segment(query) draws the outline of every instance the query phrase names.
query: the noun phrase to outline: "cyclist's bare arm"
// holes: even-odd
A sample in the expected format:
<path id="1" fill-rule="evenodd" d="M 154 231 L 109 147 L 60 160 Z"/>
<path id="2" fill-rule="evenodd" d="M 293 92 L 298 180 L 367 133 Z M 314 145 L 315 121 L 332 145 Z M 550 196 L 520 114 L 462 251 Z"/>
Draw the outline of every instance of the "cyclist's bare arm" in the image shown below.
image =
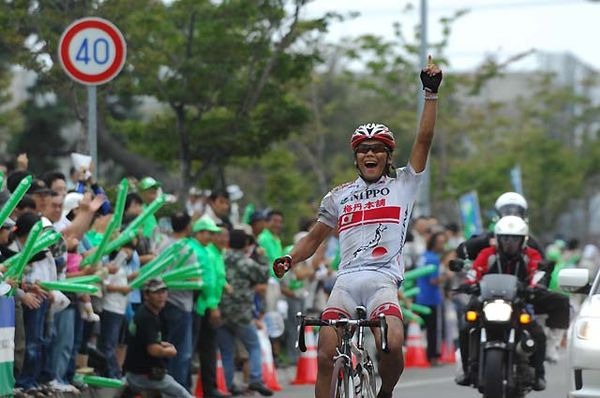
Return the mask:
<path id="1" fill-rule="evenodd" d="M 295 244 L 289 255 L 287 256 L 276 259 L 273 265 L 275 273 L 278 277 L 282 277 L 285 272 L 292 266 L 297 263 L 305 260 L 314 254 L 318 247 L 331 232 L 332 228 L 320 222 L 317 222 L 305 237 Z"/>
<path id="2" fill-rule="evenodd" d="M 294 246 L 290 254 L 292 258 L 292 265 L 305 260 L 314 254 L 318 247 L 331 232 L 332 228 L 321 222 L 317 222 L 305 237 L 304 237 L 296 244 Z"/>
<path id="3" fill-rule="evenodd" d="M 431 147 L 434 135 L 434 129 L 437 112 L 437 91 L 442 78 L 442 72 L 433 62 L 430 55 L 428 64 L 423 70 L 421 74 L 421 78 L 425 92 L 425 102 L 423 111 L 420 122 L 418 133 L 412 148 L 410 158 L 410 164 L 417 173 L 421 172 L 425 169 L 429 152 Z"/>
<path id="4" fill-rule="evenodd" d="M 434 135 L 434 129 L 437 111 L 437 101 L 425 101 L 424 109 L 421 118 L 419 130 L 411 151 L 410 163 L 414 170 L 418 173 L 422 172 L 425 168 L 428 156 L 432 143 Z"/>

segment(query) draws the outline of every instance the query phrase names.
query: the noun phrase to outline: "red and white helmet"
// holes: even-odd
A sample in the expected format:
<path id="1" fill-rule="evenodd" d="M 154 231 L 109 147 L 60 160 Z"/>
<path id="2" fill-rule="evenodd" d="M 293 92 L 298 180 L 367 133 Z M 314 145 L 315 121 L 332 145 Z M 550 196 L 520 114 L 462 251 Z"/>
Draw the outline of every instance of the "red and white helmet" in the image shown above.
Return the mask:
<path id="1" fill-rule="evenodd" d="M 358 127 L 351 136 L 351 144 L 353 151 L 362 142 L 366 140 L 372 139 L 380 141 L 392 150 L 395 150 L 395 141 L 392 133 L 386 125 L 374 123 L 368 123 Z"/>

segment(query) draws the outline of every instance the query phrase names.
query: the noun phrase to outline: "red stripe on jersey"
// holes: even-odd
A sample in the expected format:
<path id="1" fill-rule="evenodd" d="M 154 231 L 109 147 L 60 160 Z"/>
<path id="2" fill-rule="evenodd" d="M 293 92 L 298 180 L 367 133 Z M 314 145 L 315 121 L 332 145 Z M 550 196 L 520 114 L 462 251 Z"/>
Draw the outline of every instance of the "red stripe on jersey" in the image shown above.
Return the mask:
<path id="1" fill-rule="evenodd" d="M 338 229 L 340 232 L 346 229 L 354 227 L 358 225 L 380 223 L 390 223 L 399 224 L 400 220 L 401 208 L 397 206 L 388 206 L 367 210 L 362 210 L 343 214 L 339 217 L 338 224 Z"/>

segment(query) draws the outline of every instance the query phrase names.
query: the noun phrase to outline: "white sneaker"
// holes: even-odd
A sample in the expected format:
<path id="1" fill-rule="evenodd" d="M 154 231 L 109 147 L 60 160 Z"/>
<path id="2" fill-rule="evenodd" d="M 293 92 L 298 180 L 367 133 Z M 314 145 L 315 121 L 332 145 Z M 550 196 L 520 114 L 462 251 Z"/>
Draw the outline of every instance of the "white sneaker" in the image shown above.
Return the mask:
<path id="1" fill-rule="evenodd" d="M 94 313 L 90 313 L 89 315 L 88 313 L 88 319 L 86 319 L 90 322 L 99 322 L 100 320 L 100 316 L 98 314 Z"/>
<path id="2" fill-rule="evenodd" d="M 72 387 L 71 386 L 61 383 L 56 380 L 53 380 L 48 383 L 48 386 L 53 390 L 59 392 L 72 392 L 72 390 L 68 387 Z"/>

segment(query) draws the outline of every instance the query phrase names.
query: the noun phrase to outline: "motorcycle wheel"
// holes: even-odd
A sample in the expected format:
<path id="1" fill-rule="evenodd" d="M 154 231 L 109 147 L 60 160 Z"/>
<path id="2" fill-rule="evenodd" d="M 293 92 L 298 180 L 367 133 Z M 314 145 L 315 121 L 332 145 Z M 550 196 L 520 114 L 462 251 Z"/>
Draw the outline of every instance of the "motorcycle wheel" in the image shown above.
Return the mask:
<path id="1" fill-rule="evenodd" d="M 352 397 L 351 393 L 352 389 L 350 384 L 351 382 L 350 372 L 350 368 L 348 367 L 344 358 L 341 357 L 335 360 L 330 387 L 330 398 L 350 398 Z"/>
<path id="2" fill-rule="evenodd" d="M 505 352 L 500 349 L 490 349 L 485 352 L 485 357 L 483 377 L 484 389 L 483 398 L 506 398 L 504 379 L 505 381 L 505 366 L 504 362 Z"/>

